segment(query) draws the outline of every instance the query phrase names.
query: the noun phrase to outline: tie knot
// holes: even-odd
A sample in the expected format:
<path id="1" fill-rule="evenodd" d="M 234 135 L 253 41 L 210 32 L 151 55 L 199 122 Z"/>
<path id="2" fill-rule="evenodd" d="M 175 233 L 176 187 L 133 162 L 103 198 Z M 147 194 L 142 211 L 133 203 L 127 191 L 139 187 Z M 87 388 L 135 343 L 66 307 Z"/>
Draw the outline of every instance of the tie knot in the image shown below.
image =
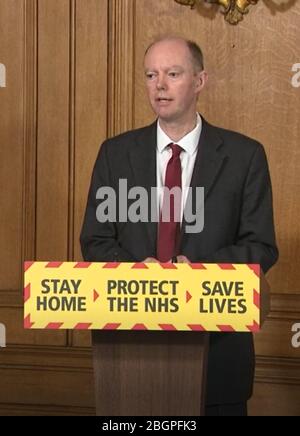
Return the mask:
<path id="1" fill-rule="evenodd" d="M 172 157 L 177 158 L 178 158 L 183 150 L 178 144 L 176 144 L 172 143 L 171 145 L 170 143 L 170 146 L 172 150 Z"/>

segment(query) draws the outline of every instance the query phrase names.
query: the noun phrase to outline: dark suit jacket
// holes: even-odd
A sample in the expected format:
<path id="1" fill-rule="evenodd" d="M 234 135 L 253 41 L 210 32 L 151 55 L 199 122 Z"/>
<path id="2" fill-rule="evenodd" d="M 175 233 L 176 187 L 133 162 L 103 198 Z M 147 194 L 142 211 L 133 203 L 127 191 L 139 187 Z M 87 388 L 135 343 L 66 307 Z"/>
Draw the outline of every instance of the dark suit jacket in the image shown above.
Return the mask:
<path id="1" fill-rule="evenodd" d="M 191 183 L 191 187 L 205 187 L 205 219 L 204 230 L 197 234 L 182 233 L 181 252 L 193 262 L 222 263 L 259 263 L 265 272 L 276 262 L 278 255 L 275 239 L 273 217 L 271 184 L 265 152 L 261 144 L 240 134 L 212 126 L 203 119 L 203 127 Z M 128 189 L 134 186 L 142 186 L 148 190 L 156 185 L 156 122 L 150 126 L 123 134 L 108 140 L 102 145 L 94 168 L 81 237 L 81 244 L 83 256 L 86 261 L 141 261 L 150 256 L 156 257 L 157 223 L 98 223 L 96 219 L 96 209 L 99 203 L 96 199 L 96 192 L 100 186 L 111 186 L 118 192 L 119 179 L 128 179 Z M 210 347 L 208 371 L 207 404 L 233 403 L 247 400 L 251 396 L 254 372 L 254 351 L 252 335 L 248 334 L 210 334 Z"/>

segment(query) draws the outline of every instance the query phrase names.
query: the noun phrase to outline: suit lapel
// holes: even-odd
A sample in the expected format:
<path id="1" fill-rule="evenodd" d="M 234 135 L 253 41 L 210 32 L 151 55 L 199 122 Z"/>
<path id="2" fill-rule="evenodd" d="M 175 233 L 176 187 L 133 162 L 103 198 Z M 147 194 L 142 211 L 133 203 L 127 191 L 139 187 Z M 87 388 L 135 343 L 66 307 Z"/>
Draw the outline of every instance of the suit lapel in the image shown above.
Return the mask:
<path id="1" fill-rule="evenodd" d="M 206 198 L 219 172 L 226 157 L 222 151 L 221 146 L 223 142 L 216 129 L 210 125 L 203 119 L 203 126 L 199 142 L 197 155 L 193 172 L 191 183 L 191 187 L 204 187 L 205 191 L 205 196 Z"/>
<path id="2" fill-rule="evenodd" d="M 135 185 L 145 188 L 147 190 L 149 202 L 148 205 L 148 214 L 150 217 L 150 211 L 151 187 L 157 187 L 156 166 L 157 131 L 157 124 L 155 121 L 151 126 L 144 128 L 140 134 L 136 139 L 136 146 L 130 151 L 129 156 L 130 163 L 134 177 Z M 156 254 L 157 223 L 150 220 L 144 227 L 147 233 L 151 248 L 152 255 Z"/>
<path id="3" fill-rule="evenodd" d="M 226 159 L 226 154 L 223 153 L 222 147 L 223 141 L 216 128 L 215 128 L 209 124 L 202 118 L 203 122 L 202 130 L 199 142 L 198 149 L 190 186 L 192 188 L 193 196 L 193 210 L 195 210 L 195 187 L 204 187 L 204 197 L 206 199 L 212 188 L 217 178 Z M 182 239 L 185 235 L 185 229 L 186 223 L 184 220 L 182 228 L 184 231 L 182 235 Z"/>

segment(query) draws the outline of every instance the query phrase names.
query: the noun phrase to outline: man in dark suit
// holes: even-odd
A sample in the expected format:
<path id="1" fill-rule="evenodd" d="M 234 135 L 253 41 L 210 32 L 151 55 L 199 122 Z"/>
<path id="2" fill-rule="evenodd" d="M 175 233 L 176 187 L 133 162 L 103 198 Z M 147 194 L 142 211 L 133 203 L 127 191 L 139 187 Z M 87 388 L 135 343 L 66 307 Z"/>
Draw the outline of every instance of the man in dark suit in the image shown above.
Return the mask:
<path id="1" fill-rule="evenodd" d="M 207 123 L 196 111 L 197 99 L 208 79 L 204 70 L 202 52 L 195 43 L 179 38 L 168 37 L 158 40 L 149 47 L 145 56 L 145 72 L 149 100 L 158 120 L 150 126 L 126 133 L 105 142 L 101 147 L 93 173 L 81 238 L 82 251 L 85 261 L 143 261 L 147 262 L 170 261 L 176 257 L 178 262 L 240 263 L 258 263 L 266 273 L 278 258 L 274 232 L 271 184 L 264 148 L 257 142 L 240 134 L 215 127 Z M 252 394 L 254 371 L 254 352 L 252 334 L 210 334 L 210 347 L 208 363 L 207 407 L 206 414 L 214 416 L 235 415 L 247 415 L 247 401 Z M 108 186 L 118 192 L 120 179 L 126 180 L 129 189 L 136 186 L 145 188 L 151 198 L 151 188 L 173 185 L 182 188 L 180 219 L 176 225 L 164 227 L 160 216 L 159 222 L 122 222 L 118 219 L 100 223 L 96 216 L 98 204 L 97 195 L 99 187 Z M 194 190 L 198 187 L 204 187 L 205 196 L 204 209 L 204 228 L 200 233 L 186 233 L 187 224 L 183 213 L 189 185 Z M 164 198 L 158 197 L 159 211 L 164 207 Z"/>

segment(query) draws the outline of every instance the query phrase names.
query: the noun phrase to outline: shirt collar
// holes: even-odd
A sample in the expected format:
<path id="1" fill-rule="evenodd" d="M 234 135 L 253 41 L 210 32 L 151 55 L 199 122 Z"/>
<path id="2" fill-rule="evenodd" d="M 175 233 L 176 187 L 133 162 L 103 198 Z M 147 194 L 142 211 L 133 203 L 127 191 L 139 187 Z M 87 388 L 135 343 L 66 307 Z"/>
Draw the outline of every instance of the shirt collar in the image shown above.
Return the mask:
<path id="1" fill-rule="evenodd" d="M 197 112 L 197 124 L 195 128 L 181 139 L 180 141 L 176 142 L 180 147 L 190 155 L 194 154 L 198 147 L 202 129 L 202 121 L 201 116 Z M 169 144 L 173 142 L 163 130 L 160 125 L 159 121 L 158 119 L 157 126 L 157 149 L 161 154 Z"/>

